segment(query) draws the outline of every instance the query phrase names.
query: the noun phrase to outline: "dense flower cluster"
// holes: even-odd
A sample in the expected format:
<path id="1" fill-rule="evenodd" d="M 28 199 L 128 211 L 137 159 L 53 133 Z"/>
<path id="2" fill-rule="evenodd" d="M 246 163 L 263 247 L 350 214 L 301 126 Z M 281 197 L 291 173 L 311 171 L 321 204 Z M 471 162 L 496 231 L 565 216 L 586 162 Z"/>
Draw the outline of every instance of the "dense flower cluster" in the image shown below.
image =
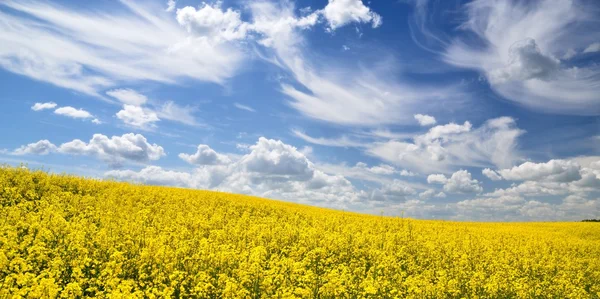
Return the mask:
<path id="1" fill-rule="evenodd" d="M 3 166 L 0 171 L 0 297 L 21 298 L 77 297 L 144 298 L 177 297 L 215 298 L 561 298 L 600 298 L 600 226 L 594 223 L 464 223 L 416 220 L 355 214 L 232 194 L 107 182 Z"/>

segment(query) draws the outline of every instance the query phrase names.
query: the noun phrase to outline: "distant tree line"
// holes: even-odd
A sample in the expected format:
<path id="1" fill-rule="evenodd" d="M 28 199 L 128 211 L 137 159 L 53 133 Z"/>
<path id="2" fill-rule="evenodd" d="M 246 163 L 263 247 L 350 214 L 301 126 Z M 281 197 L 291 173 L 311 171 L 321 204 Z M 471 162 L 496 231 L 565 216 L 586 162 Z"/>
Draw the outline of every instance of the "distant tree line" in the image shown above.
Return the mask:
<path id="1" fill-rule="evenodd" d="M 585 219 L 583 220 L 581 221 L 583 222 L 600 222 L 600 219 Z"/>

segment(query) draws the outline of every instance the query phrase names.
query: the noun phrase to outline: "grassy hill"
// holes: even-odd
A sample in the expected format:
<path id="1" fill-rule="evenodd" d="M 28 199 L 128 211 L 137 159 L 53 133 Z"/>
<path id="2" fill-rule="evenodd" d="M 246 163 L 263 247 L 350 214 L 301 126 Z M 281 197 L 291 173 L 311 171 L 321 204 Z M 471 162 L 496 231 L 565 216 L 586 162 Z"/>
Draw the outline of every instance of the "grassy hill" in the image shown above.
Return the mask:
<path id="1" fill-rule="evenodd" d="M 141 298 L 180 297 L 213 298 L 396 298 L 600 298 L 600 226 L 595 223 L 472 223 L 416 220 L 356 214 L 232 194 L 100 181 L 3 166 L 0 171 L 0 297 L 80 297 Z"/>

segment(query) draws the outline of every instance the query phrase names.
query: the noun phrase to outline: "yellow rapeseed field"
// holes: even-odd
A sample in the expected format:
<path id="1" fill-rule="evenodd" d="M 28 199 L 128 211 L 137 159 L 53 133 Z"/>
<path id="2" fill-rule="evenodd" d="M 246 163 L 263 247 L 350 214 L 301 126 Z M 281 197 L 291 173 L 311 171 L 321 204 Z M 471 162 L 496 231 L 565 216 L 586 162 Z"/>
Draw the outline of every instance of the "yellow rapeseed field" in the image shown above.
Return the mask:
<path id="1" fill-rule="evenodd" d="M 398 217 L 381 217 L 330 210 L 233 194 L 108 182 L 8 167 L 0 167 L 0 298 L 46 298 L 61 297 L 148 298 L 181 297 L 204 298 L 600 298 L 600 225 L 596 223 L 473 223 L 411 220 Z"/>

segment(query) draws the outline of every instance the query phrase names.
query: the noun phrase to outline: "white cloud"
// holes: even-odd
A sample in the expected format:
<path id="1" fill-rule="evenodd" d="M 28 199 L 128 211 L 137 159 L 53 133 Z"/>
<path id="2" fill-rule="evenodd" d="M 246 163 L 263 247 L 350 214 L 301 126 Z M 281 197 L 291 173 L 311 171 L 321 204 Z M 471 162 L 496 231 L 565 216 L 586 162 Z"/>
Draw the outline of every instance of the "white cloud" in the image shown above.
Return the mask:
<path id="1" fill-rule="evenodd" d="M 389 201 L 393 202 L 404 201 L 408 198 L 406 197 L 416 194 L 415 190 L 404 182 L 399 180 L 393 180 L 390 184 L 386 184 L 380 188 L 373 190 L 370 197 L 370 200 L 379 201 Z"/>
<path id="2" fill-rule="evenodd" d="M 14 155 L 46 155 L 56 151 L 57 147 L 48 140 L 40 140 L 40 141 L 23 146 L 16 149 L 11 153 Z"/>
<path id="3" fill-rule="evenodd" d="M 504 169 L 498 170 L 498 174 L 506 180 L 529 181 L 538 181 L 542 180 L 546 181 L 565 182 L 575 181 L 581 179 L 580 170 L 580 165 L 574 162 L 566 160 L 551 160 L 545 163 L 539 163 L 527 162 L 509 169 Z"/>
<path id="4" fill-rule="evenodd" d="M 563 60 L 568 60 L 578 55 L 577 51 L 571 48 L 569 49 L 568 49 L 562 57 Z"/>
<path id="5" fill-rule="evenodd" d="M 583 52 L 586 53 L 600 52 L 600 42 L 596 42 L 589 45 L 589 46 L 585 48 Z"/>
<path id="6" fill-rule="evenodd" d="M 251 112 L 256 112 L 256 110 L 246 105 L 241 104 L 236 102 L 235 104 L 234 102 L 234 107 L 235 107 L 241 110 L 245 110 Z"/>
<path id="7" fill-rule="evenodd" d="M 395 168 L 392 166 L 384 164 L 379 164 L 381 165 L 371 167 L 366 169 L 371 172 L 376 174 L 389 175 L 393 174 L 397 172 Z M 359 163 L 357 163 L 357 166 L 359 166 Z M 365 164 L 364 164 L 365 166 L 367 165 Z"/>
<path id="8" fill-rule="evenodd" d="M 411 177 L 416 175 L 415 173 L 405 170 L 401 170 L 400 173 L 401 176 L 407 176 Z"/>
<path id="9" fill-rule="evenodd" d="M 199 125 L 194 115 L 197 110 L 197 107 L 185 106 L 178 106 L 175 102 L 171 101 L 167 101 L 160 105 L 156 111 L 157 115 L 162 119 L 166 119 L 172 121 L 192 126 Z"/>
<path id="10" fill-rule="evenodd" d="M 36 103 L 30 108 L 35 111 L 39 111 L 48 109 L 52 109 L 56 107 L 57 105 L 56 103 L 52 102 L 48 102 L 44 103 Z"/>
<path id="11" fill-rule="evenodd" d="M 381 164 L 373 166 L 369 166 L 365 163 L 359 162 L 353 166 L 349 166 L 345 164 L 340 164 L 318 163 L 314 165 L 315 168 L 331 175 L 341 175 L 348 178 L 374 183 L 378 185 L 384 185 L 391 184 L 395 178 L 397 181 L 397 175 L 405 176 L 409 173 L 403 173 L 403 171 L 399 171 L 392 166 L 384 164 Z M 405 184 L 410 186 L 415 189 L 425 189 L 428 187 L 423 184 L 412 182 L 405 182 Z"/>
<path id="12" fill-rule="evenodd" d="M 139 93 L 134 90 L 130 89 L 117 89 L 111 90 L 106 92 L 106 94 L 120 101 L 121 103 L 131 105 L 137 106 L 141 106 L 145 104 L 149 100 L 146 96 Z"/>
<path id="13" fill-rule="evenodd" d="M 495 171 L 488 168 L 486 168 L 482 170 L 482 174 L 489 178 L 490 179 L 494 181 L 502 180 L 502 177 L 496 172 Z"/>
<path id="14" fill-rule="evenodd" d="M 287 179 L 304 180 L 301 178 L 310 178 L 313 174 L 313 169 L 308 159 L 294 147 L 286 144 L 278 140 L 272 140 L 261 137 L 256 144 L 250 147 L 251 153 L 245 156 L 240 162 L 248 171 L 275 177 L 281 176 L 281 179 Z"/>
<path id="15" fill-rule="evenodd" d="M 471 175 L 468 171 L 464 170 L 460 170 L 456 172 L 449 178 L 442 174 L 435 174 L 429 175 L 427 179 L 428 183 L 443 184 L 444 191 L 451 193 L 479 193 L 483 191 L 483 189 L 480 184 L 476 179 L 472 179 Z"/>
<path id="16" fill-rule="evenodd" d="M 363 4 L 362 0 L 329 0 L 328 5 L 323 10 L 323 15 L 327 21 L 331 30 L 334 30 L 338 28 L 354 22 L 359 23 L 371 23 L 373 28 L 376 28 L 380 26 L 382 22 L 380 15 L 374 12 L 368 7 Z"/>
<path id="17" fill-rule="evenodd" d="M 221 165 L 200 165 L 192 171 L 186 172 L 170 171 L 154 166 L 147 167 L 137 172 L 129 170 L 108 171 L 105 176 L 125 180 L 129 180 L 153 184 L 160 184 L 194 188 L 211 189 L 262 196 L 335 207 L 344 207 L 345 203 L 355 202 L 367 195 L 362 192 L 356 190 L 350 181 L 339 175 L 329 175 L 315 168 L 313 164 L 297 149 L 280 141 L 268 139 L 261 137 L 256 144 L 250 147 L 250 152 L 237 160 L 221 161 Z M 203 159 L 207 156 L 224 158 L 224 155 L 215 152 L 204 146 L 199 151 Z"/>
<path id="18" fill-rule="evenodd" d="M 430 184 L 445 184 L 448 180 L 445 175 L 441 174 L 432 174 L 427 177 L 427 182 Z"/>
<path id="19" fill-rule="evenodd" d="M 502 169 L 494 172 L 506 180 L 524 181 L 519 184 L 513 184 L 511 187 L 503 189 L 497 189 L 484 195 L 495 197 L 507 195 L 524 196 L 567 195 L 572 194 L 580 195 L 588 194 L 600 189 L 600 168 L 597 168 L 597 162 L 593 162 L 598 157 L 591 157 L 592 160 L 583 158 L 579 158 L 571 160 L 553 160 L 543 163 L 537 163 L 527 162 L 515 167 L 508 169 Z M 584 163 L 582 167 L 577 161 Z"/>
<path id="20" fill-rule="evenodd" d="M 150 185 L 162 185 L 182 187 L 195 187 L 193 173 L 171 171 L 162 169 L 161 167 L 153 166 L 148 166 L 137 172 L 130 170 L 112 170 L 105 173 L 106 178 L 107 177 L 117 178 L 123 180 L 139 182 Z"/>
<path id="21" fill-rule="evenodd" d="M 502 211 L 513 210 L 518 210 L 526 201 L 522 197 L 516 196 L 502 196 L 504 197 L 492 198 L 478 198 L 470 200 L 464 200 L 457 203 L 457 206 L 462 209 L 472 210 L 470 212 L 483 212 L 487 210 L 498 210 Z"/>
<path id="22" fill-rule="evenodd" d="M 156 113 L 149 109 L 144 108 L 127 104 L 123 106 L 123 109 L 116 113 L 117 118 L 121 120 L 126 124 L 131 126 L 140 128 L 145 129 L 152 128 L 156 126 L 154 123 L 160 121 Z"/>
<path id="23" fill-rule="evenodd" d="M 434 125 L 437 123 L 435 118 L 433 116 L 420 114 L 415 114 L 414 117 L 418 122 L 421 126 L 429 126 Z"/>
<path id="24" fill-rule="evenodd" d="M 331 139 L 319 137 L 319 138 L 312 137 L 301 131 L 296 129 L 292 130 L 293 135 L 307 142 L 314 144 L 326 146 L 339 147 L 362 147 L 366 145 L 362 142 L 348 138 L 347 136 L 343 136 L 339 138 Z"/>
<path id="25" fill-rule="evenodd" d="M 191 164 L 200 165 L 217 165 L 228 164 L 232 162 L 227 156 L 218 153 L 212 149 L 207 145 L 199 145 L 197 149 L 196 153 L 192 154 L 193 155 L 182 153 L 179 154 L 179 158 L 183 159 L 185 161 Z"/>
<path id="26" fill-rule="evenodd" d="M 583 48 L 600 38 L 600 31 L 591 29 L 597 28 L 596 17 L 593 13 L 598 10 L 581 1 L 557 1 L 545 0 L 533 2 L 529 1 L 477 0 L 466 4 L 465 9 L 467 16 L 460 28 L 480 39 L 456 39 L 440 42 L 446 48 L 443 57 L 445 61 L 456 66 L 481 70 L 487 78 L 493 90 L 506 98 L 536 110 L 565 114 L 596 115 L 600 112 L 600 105 L 597 105 L 597 95 L 600 91 L 600 67 L 592 63 L 585 63 L 576 67 L 561 64 L 557 57 L 561 57 L 574 48 Z M 580 28 L 590 28 L 585 34 L 581 34 Z M 445 39 L 440 36 L 438 40 Z"/>
<path id="27" fill-rule="evenodd" d="M 434 196 L 436 191 L 432 189 L 427 189 L 427 190 L 420 193 L 419 194 L 419 198 L 424 200 L 427 199 L 428 199 Z"/>
<path id="28" fill-rule="evenodd" d="M 67 142 L 57 146 L 47 140 L 43 140 L 20 147 L 14 150 L 11 154 L 18 155 L 46 155 L 54 152 L 63 154 L 82 155 L 94 157 L 106 162 L 115 167 L 120 166 L 126 161 L 144 163 L 157 160 L 166 155 L 164 149 L 160 146 L 156 144 L 150 144 L 143 135 L 137 134 L 129 133 L 121 136 L 113 136 L 110 138 L 101 134 L 94 134 L 91 140 L 87 143 L 81 140 L 77 139 Z"/>
<path id="29" fill-rule="evenodd" d="M 167 5 L 166 11 L 168 12 L 172 12 L 175 11 L 176 7 L 176 1 L 174 0 L 168 0 Z"/>
<path id="30" fill-rule="evenodd" d="M 242 49 L 227 43 L 218 43 L 206 37 L 191 36 L 171 15 L 153 3 L 122 0 L 119 14 L 111 14 L 59 5 L 48 2 L 1 1 L 0 7 L 16 11 L 12 15 L 0 10 L 0 40 L 0 66 L 12 72 L 84 93 L 101 97 L 99 92 L 123 82 L 154 81 L 171 84 L 187 78 L 202 81 L 220 83 L 234 75 L 243 59 Z"/>
<path id="31" fill-rule="evenodd" d="M 180 106 L 173 101 L 166 101 L 161 104 L 156 101 L 150 103 L 149 99 L 144 95 L 132 89 L 116 89 L 106 92 L 106 94 L 118 100 L 124 104 L 123 109 L 116 114 L 118 118 L 128 125 L 145 129 L 157 127 L 154 123 L 164 119 L 192 126 L 199 125 L 193 115 L 197 108 L 188 106 Z"/>
<path id="32" fill-rule="evenodd" d="M 504 196 L 496 198 L 478 198 L 463 200 L 456 203 L 438 204 L 427 203 L 425 200 L 409 200 L 394 207 L 405 212 L 408 217 L 420 217 L 434 219 L 438 218 L 475 221 L 526 221 L 537 220 L 549 221 L 562 220 L 577 221 L 588 218 L 598 218 L 600 215 L 600 199 L 591 199 L 568 197 L 561 202 L 556 204 L 534 200 L 527 200 L 519 196 Z"/>
<path id="33" fill-rule="evenodd" d="M 510 220 L 516 218 L 521 213 L 521 209 L 529 203 L 521 197 L 517 196 L 502 196 L 504 197 L 492 198 L 479 198 L 460 201 L 454 205 L 459 218 L 473 219 L 490 221 L 491 220 Z"/>
<path id="34" fill-rule="evenodd" d="M 555 220 L 559 219 L 568 220 L 580 220 L 588 218 L 595 218 L 599 216 L 600 200 L 591 200 L 576 196 L 568 196 L 559 204 L 555 204 L 534 200 L 528 201 L 519 196 L 514 196 L 509 195 L 495 198 L 481 198 L 462 201 L 457 204 L 458 212 L 461 218 L 481 219 L 490 220 L 515 220 L 519 219 L 540 220 Z"/>
<path id="35" fill-rule="evenodd" d="M 252 29 L 264 37 L 259 42 L 266 47 L 265 59 L 288 71 L 292 80 L 299 84 L 281 81 L 281 90 L 290 100 L 290 105 L 305 116 L 330 123 L 346 125 L 375 126 L 385 124 L 410 123 L 414 121 L 413 115 L 420 111 L 434 111 L 440 109 L 441 105 L 437 105 L 440 101 L 451 102 L 464 100 L 463 87 L 458 85 L 430 86 L 408 84 L 390 79 L 397 77 L 395 58 L 384 57 L 367 69 L 350 66 L 336 65 L 335 60 L 321 60 L 308 50 L 300 30 L 308 28 L 317 23 L 316 13 L 300 18 L 295 15 L 293 6 L 289 3 L 278 5 L 268 2 L 250 4 L 253 20 Z M 346 2 L 333 1 L 328 4 L 337 11 L 336 7 Z"/>
<path id="36" fill-rule="evenodd" d="M 219 41 L 224 40 L 228 41 L 233 40 L 244 39 L 247 34 L 249 25 L 241 20 L 241 13 L 230 8 L 226 10 L 222 10 L 220 6 L 220 1 L 212 5 L 205 3 L 197 10 L 193 7 L 189 6 L 177 10 L 177 22 L 181 25 L 186 28 L 187 32 L 196 36 L 207 37 Z"/>
<path id="37" fill-rule="evenodd" d="M 271 2 L 261 1 L 250 3 L 250 9 L 252 13 L 252 18 L 251 29 L 262 37 L 257 41 L 265 47 L 276 48 L 286 47 L 298 42 L 295 30 L 299 29 L 301 30 L 311 28 L 317 24 L 319 16 L 319 12 L 314 12 L 306 16 L 298 17 L 294 14 L 294 10 L 293 3 L 289 2 L 275 4 Z"/>
<path id="38" fill-rule="evenodd" d="M 516 127 L 514 119 L 507 117 L 502 117 L 487 121 L 478 128 L 472 130 L 472 126 L 468 121 L 461 125 L 453 123 L 433 127 L 425 134 L 414 136 L 412 142 L 392 140 L 370 144 L 367 153 L 406 168 L 424 173 L 437 171 L 447 173 L 459 167 L 468 166 L 480 167 L 489 165 L 504 166 L 512 166 L 514 162 L 519 160 L 520 156 L 517 150 L 517 140 L 524 132 Z"/>
<path id="39" fill-rule="evenodd" d="M 95 157 L 108 163 L 112 166 L 120 166 L 123 162 L 128 161 L 139 162 L 143 163 L 160 159 L 165 153 L 163 148 L 156 144 L 150 144 L 143 135 L 137 134 L 129 133 L 121 136 L 113 136 L 110 138 L 101 134 L 94 134 L 91 140 L 87 143 L 78 139 L 65 143 L 61 144 L 58 150 L 61 153 L 66 154 L 83 155 Z"/>
<path id="40" fill-rule="evenodd" d="M 60 107 L 53 112 L 56 114 L 65 116 L 73 118 L 80 118 L 82 119 L 93 118 L 92 114 L 82 109 L 78 109 L 68 106 L 64 107 Z"/>
<path id="41" fill-rule="evenodd" d="M 489 76 L 490 81 L 494 84 L 500 84 L 512 81 L 523 81 L 532 79 L 549 80 L 555 71 L 557 71 L 560 63 L 558 59 L 542 54 L 534 39 L 529 38 L 516 42 L 510 46 L 508 56 L 509 58 L 506 66 L 490 71 Z"/>

